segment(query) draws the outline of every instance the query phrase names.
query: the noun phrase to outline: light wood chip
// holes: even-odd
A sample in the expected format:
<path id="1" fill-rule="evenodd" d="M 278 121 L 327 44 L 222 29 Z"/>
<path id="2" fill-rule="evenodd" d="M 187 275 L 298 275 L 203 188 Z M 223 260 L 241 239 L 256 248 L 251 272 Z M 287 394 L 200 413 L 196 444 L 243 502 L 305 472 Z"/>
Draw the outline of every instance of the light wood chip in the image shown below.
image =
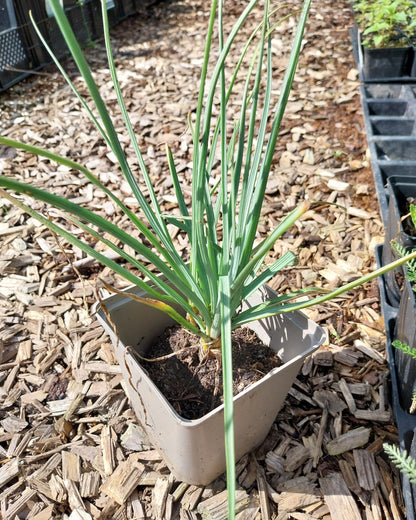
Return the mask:
<path id="1" fill-rule="evenodd" d="M 284 469 L 289 473 L 296 470 L 308 459 L 312 457 L 312 454 L 310 448 L 301 444 L 298 444 L 289 450 L 286 454 L 284 465 Z"/>
<path id="2" fill-rule="evenodd" d="M 20 471 L 19 466 L 19 459 L 15 458 L 0 466 L 0 489 L 13 479 L 18 476 Z"/>
<path id="3" fill-rule="evenodd" d="M 196 509 L 201 497 L 205 487 L 199 486 L 195 486 L 193 485 L 188 487 L 185 491 L 181 500 L 181 509 L 185 510 L 189 510 L 191 511 Z M 173 496 L 175 500 L 175 495 L 173 495 Z"/>
<path id="4" fill-rule="evenodd" d="M 361 494 L 361 488 L 358 481 L 356 474 L 353 467 L 344 459 L 340 459 L 338 462 L 344 480 L 347 486 L 351 491 L 357 495 Z"/>
<path id="5" fill-rule="evenodd" d="M 137 492 L 135 490 L 129 498 L 127 502 L 128 508 L 129 508 L 131 512 L 130 517 L 135 519 L 136 520 L 145 520 L 146 518 L 145 509 L 139 497 Z"/>
<path id="6" fill-rule="evenodd" d="M 344 401 L 339 398 L 335 393 L 327 390 L 322 390 L 314 392 L 313 397 L 314 401 L 318 403 L 321 408 L 323 409 L 327 408 L 329 413 L 334 417 L 340 412 L 344 410 L 347 406 Z"/>
<path id="7" fill-rule="evenodd" d="M 69 520 L 93 520 L 93 517 L 86 511 L 82 509 L 74 509 L 69 516 Z"/>
<path id="8" fill-rule="evenodd" d="M 325 431 L 327 426 L 328 416 L 328 408 L 324 408 L 322 414 L 318 435 L 316 439 L 316 443 L 313 450 L 313 466 L 315 469 L 322 454 L 322 444 L 324 436 Z"/>
<path id="9" fill-rule="evenodd" d="M 13 520 L 26 506 L 26 504 L 36 496 L 36 491 L 29 488 L 26 488 L 21 494 L 7 509 L 5 515 L 5 520 Z"/>
<path id="10" fill-rule="evenodd" d="M 348 348 L 344 348 L 343 350 L 339 351 L 334 354 L 334 360 L 338 362 L 347 366 L 352 367 L 356 366 L 359 361 L 362 354 L 358 352 L 352 350 Z"/>
<path id="11" fill-rule="evenodd" d="M 52 474 L 49 481 L 49 485 L 51 490 L 52 496 L 54 501 L 58 503 L 64 502 L 67 498 L 68 491 L 64 481 L 61 476 L 56 474 Z"/>
<path id="12" fill-rule="evenodd" d="M 79 491 L 78 485 L 73 480 L 63 478 L 63 482 L 65 487 L 67 491 L 68 501 L 70 506 L 72 510 L 80 509 L 85 511 L 85 506 Z"/>
<path id="13" fill-rule="evenodd" d="M 163 520 L 167 506 L 167 502 L 168 494 L 171 488 L 173 480 L 165 477 L 159 477 L 154 486 L 152 494 L 152 515 L 155 520 Z"/>
<path id="14" fill-rule="evenodd" d="M 40 468 L 35 471 L 30 475 L 28 477 L 29 484 L 32 478 L 44 479 L 48 478 L 51 473 L 55 471 L 56 468 L 58 468 L 62 461 L 62 457 L 60 453 L 54 453 L 44 464 L 40 466 Z"/>
<path id="15" fill-rule="evenodd" d="M 98 495 L 98 493 L 101 481 L 101 478 L 99 473 L 95 471 L 90 472 L 85 472 L 81 474 L 80 482 L 79 487 L 80 485 L 80 494 L 82 498 L 94 497 Z"/>
<path id="16" fill-rule="evenodd" d="M 354 341 L 354 345 L 356 349 L 357 349 L 367 356 L 373 359 L 382 365 L 385 364 L 385 358 L 377 351 L 367 343 L 359 339 L 358 339 Z"/>
<path id="17" fill-rule="evenodd" d="M 136 458 L 133 453 L 127 460 L 120 463 L 112 474 L 106 479 L 100 489 L 120 505 L 125 504 L 127 499 L 131 494 L 140 482 L 140 478 L 144 472 L 145 466 L 137 461 L 137 456 Z"/>
<path id="18" fill-rule="evenodd" d="M 227 520 L 228 515 L 227 496 L 227 491 L 223 491 L 199 503 L 197 509 L 203 520 Z M 250 498 L 246 491 L 238 489 L 235 494 L 236 512 L 238 513 L 247 508 L 250 503 Z"/>
<path id="19" fill-rule="evenodd" d="M 303 509 L 313 504 L 317 504 L 321 502 L 321 498 L 317 493 L 317 489 L 315 484 L 306 478 L 301 480 L 296 480 L 290 481 L 285 484 L 286 489 L 282 491 L 277 499 L 278 506 L 280 511 L 292 512 L 298 509 Z"/>
<path id="20" fill-rule="evenodd" d="M 30 485 L 31 489 L 35 490 L 43 495 L 49 499 L 54 500 L 56 495 L 54 490 L 52 490 L 50 485 L 46 482 L 39 479 L 32 479 L 30 483 Z"/>
<path id="21" fill-rule="evenodd" d="M 61 455 L 62 455 L 62 475 L 64 479 L 68 479 L 76 482 L 80 482 L 81 470 L 81 462 L 80 458 L 77 454 L 67 451 L 63 451 Z"/>
<path id="22" fill-rule="evenodd" d="M 30 520 L 49 520 L 54 517 L 53 516 L 54 506 L 53 504 L 47 506 L 41 511 L 33 516 L 30 517 Z"/>
<path id="23" fill-rule="evenodd" d="M 353 497 L 346 485 L 340 473 L 334 473 L 327 477 L 318 479 L 323 493 L 325 501 L 329 508 L 331 515 L 331 520 L 358 520 L 362 520 L 361 514 Z"/>
<path id="24" fill-rule="evenodd" d="M 105 425 L 102 430 L 101 435 L 101 446 L 103 454 L 104 467 L 104 471 L 106 475 L 111 475 L 114 470 L 116 465 L 115 446 L 115 435 L 113 430 L 109 425 Z"/>
<path id="25" fill-rule="evenodd" d="M 259 494 L 260 505 L 261 515 L 262 519 L 267 520 L 271 519 L 271 513 L 268 495 L 266 479 L 264 470 L 261 466 L 257 466 L 257 487 Z"/>

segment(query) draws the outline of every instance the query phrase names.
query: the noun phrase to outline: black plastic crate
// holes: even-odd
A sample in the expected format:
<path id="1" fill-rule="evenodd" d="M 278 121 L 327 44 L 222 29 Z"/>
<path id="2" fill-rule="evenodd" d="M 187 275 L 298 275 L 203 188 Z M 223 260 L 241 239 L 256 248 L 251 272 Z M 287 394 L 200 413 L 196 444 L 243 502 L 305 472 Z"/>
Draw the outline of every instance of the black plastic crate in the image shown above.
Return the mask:
<path id="1" fill-rule="evenodd" d="M 388 178 L 392 175 L 402 175 L 416 178 L 416 86 L 411 84 L 385 83 L 373 83 L 361 86 L 361 97 L 366 131 L 375 183 L 380 207 L 380 211 L 384 224 L 387 225 L 388 219 L 388 202 L 389 196 L 386 186 Z"/>
<path id="2" fill-rule="evenodd" d="M 406 116 L 409 110 L 409 103 L 404 99 L 376 99 L 367 99 L 368 108 L 370 116 L 386 116 L 401 117 Z"/>
<path id="3" fill-rule="evenodd" d="M 90 2 L 86 2 L 82 5 L 76 5 L 66 10 L 66 14 L 79 43 L 85 43 L 93 40 L 95 32 L 94 25 L 93 13 Z"/>
<path id="4" fill-rule="evenodd" d="M 68 54 L 67 46 L 55 20 L 47 11 L 45 1 L 31 0 L 0 0 L 0 91 L 4 90 L 30 74 L 32 70 L 37 70 L 53 61 L 44 47 L 33 26 L 29 16 L 30 10 L 40 31 L 57 58 L 61 58 Z M 76 0 L 64 0 L 63 4 L 69 20 L 79 43 L 84 44 L 103 35 L 103 29 L 101 9 L 101 0 L 85 0 L 81 3 Z M 121 20 L 136 11 L 136 0 L 107 0 L 107 10 L 110 26 L 114 26 Z"/>
<path id="5" fill-rule="evenodd" d="M 89 3 L 92 19 L 92 35 L 93 39 L 99 39 L 103 34 L 102 10 L 101 4 L 101 0 L 91 0 L 90 5 Z"/>
<path id="6" fill-rule="evenodd" d="M 13 28 L 0 33 L 0 90 L 6 89 L 22 79 L 28 75 L 28 71 L 31 67 L 31 59 L 25 47 L 20 31 L 16 28 Z"/>
<path id="7" fill-rule="evenodd" d="M 103 30 L 102 9 L 101 0 L 90 0 L 88 4 L 91 13 L 92 21 L 92 29 L 93 39 L 96 39 L 102 36 L 104 31 Z M 110 28 L 114 26 L 121 20 L 125 17 L 124 14 L 122 5 L 120 0 L 113 0 L 107 4 L 107 14 L 109 21 Z"/>
<path id="8" fill-rule="evenodd" d="M 135 0 L 120 0 L 123 16 L 124 18 L 134 14 L 135 13 L 137 9 Z"/>
<path id="9" fill-rule="evenodd" d="M 28 75 L 28 69 L 33 67 L 31 56 L 27 49 L 27 43 L 25 40 L 25 36 L 20 30 L 12 0 L 0 0 L 0 91 L 7 88 Z"/>

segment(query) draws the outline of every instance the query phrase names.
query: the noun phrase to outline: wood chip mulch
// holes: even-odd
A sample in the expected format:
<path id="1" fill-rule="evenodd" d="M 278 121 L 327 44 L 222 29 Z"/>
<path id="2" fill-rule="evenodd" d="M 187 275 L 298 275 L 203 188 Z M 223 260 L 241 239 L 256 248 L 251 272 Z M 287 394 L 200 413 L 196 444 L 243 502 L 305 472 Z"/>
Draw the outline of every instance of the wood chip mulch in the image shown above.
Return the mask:
<path id="1" fill-rule="evenodd" d="M 149 444 L 128 403 L 112 347 L 89 308 L 94 301 L 98 277 L 119 288 L 126 284 L 36 223 L 4 200 L 0 202 L 0 516 L 6 520 L 66 518 L 73 520 L 106 519 L 226 519 L 226 490 L 223 476 L 205 488 L 187 485 L 173 480 L 159 454 Z M 399 475 L 382 450 L 382 442 L 398 443 L 389 402 L 389 373 L 385 358 L 385 339 L 376 281 L 308 313 L 328 331 L 328 341 L 304 365 L 264 445 L 238 462 L 238 519 L 322 520 L 397 520 L 405 518 Z M 266 233 L 304 197 L 335 204 L 312 210 L 274 247 L 273 259 L 289 248 L 299 253 L 299 264 L 273 279 L 273 287 L 282 293 L 290 286 L 337 286 L 375 268 L 374 247 L 384 239 L 368 157 L 356 72 L 349 32 L 353 20 L 348 0 L 334 0 L 329 8 L 324 1 L 312 4 L 302 56 L 276 152 L 276 160 L 268 188 L 260 233 Z M 200 0 L 172 0 L 157 3 L 113 28 L 113 43 L 123 91 L 164 211 L 175 211 L 176 206 L 163 146 L 171 145 L 189 199 L 191 137 L 187 128 L 187 113 L 194 108 L 209 4 Z M 0 133 L 52 149 L 83 163 L 137 211 L 127 185 L 120 181 L 116 163 L 56 70 L 51 66 L 0 96 Z M 86 184 L 80 175 L 48 161 L 1 148 L 0 171 L 64 195 L 123 225 L 123 216 L 97 190 Z M 101 42 L 86 51 L 102 93 L 113 110 L 117 128 L 121 127 Z M 296 21 L 290 18 L 281 23 L 272 42 L 277 91 Z M 225 2 L 231 18 L 238 15 L 245 1 Z M 86 90 L 69 59 L 66 68 L 81 91 Z M 176 234 L 179 249 L 187 247 L 180 233 Z"/>

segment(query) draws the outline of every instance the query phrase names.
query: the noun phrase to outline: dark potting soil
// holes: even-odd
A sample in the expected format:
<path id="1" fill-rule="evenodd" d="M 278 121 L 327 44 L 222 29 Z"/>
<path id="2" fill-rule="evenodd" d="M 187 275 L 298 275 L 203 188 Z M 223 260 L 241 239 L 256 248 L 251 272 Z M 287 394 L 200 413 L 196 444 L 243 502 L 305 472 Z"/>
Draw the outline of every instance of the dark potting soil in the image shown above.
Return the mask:
<path id="1" fill-rule="evenodd" d="M 148 372 L 150 377 L 180 416 L 186 419 L 196 419 L 201 417 L 218 406 L 222 403 L 222 369 L 216 357 L 212 355 L 200 360 L 199 353 L 199 338 L 191 334 L 186 330 L 177 326 L 173 326 L 166 329 L 162 335 L 155 342 L 148 357 L 155 360 L 151 362 L 142 360 L 142 365 Z M 251 329 L 243 327 L 233 332 L 233 391 L 235 395 L 251 384 L 259 380 L 271 370 L 281 365 L 281 361 L 273 350 L 262 343 L 256 334 Z M 156 359 L 177 352 L 166 359 L 156 360 Z"/>

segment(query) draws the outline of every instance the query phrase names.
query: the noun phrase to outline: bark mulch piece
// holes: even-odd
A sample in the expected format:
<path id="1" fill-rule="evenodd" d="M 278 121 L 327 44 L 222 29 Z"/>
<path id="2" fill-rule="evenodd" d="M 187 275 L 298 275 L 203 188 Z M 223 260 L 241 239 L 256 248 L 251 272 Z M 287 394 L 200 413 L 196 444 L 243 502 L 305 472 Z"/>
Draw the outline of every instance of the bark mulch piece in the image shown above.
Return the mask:
<path id="1" fill-rule="evenodd" d="M 122 377 L 111 345 L 89 309 L 94 300 L 97 276 L 121 289 L 125 283 L 44 228 L 2 199 L 0 230 L 0 513 L 4 520 L 65 518 L 77 519 L 226 519 L 226 497 L 224 477 L 203 488 L 175 481 L 137 422 L 124 393 Z M 383 441 L 398 443 L 388 398 L 389 374 L 385 358 L 385 339 L 376 281 L 307 313 L 328 331 L 328 341 L 304 365 L 264 444 L 238 462 L 238 519 L 395 519 L 405 518 L 398 473 L 382 450 Z M 384 238 L 367 151 L 358 82 L 349 35 L 352 19 L 349 1 L 335 0 L 329 10 L 322 2 L 312 5 L 302 57 L 276 151 L 259 239 L 304 198 L 336 204 L 313 208 L 274 248 L 270 261 L 290 249 L 299 253 L 299 264 L 274 277 L 272 287 L 283 294 L 289 287 L 320 286 L 333 287 L 374 269 L 374 246 Z M 113 45 L 122 88 L 138 139 L 151 173 L 163 211 L 175 211 L 176 205 L 164 149 L 166 142 L 171 146 L 185 190 L 185 200 L 190 201 L 190 139 L 186 115 L 195 108 L 208 5 L 201 0 L 173 0 L 159 3 L 113 28 Z M 112 156 L 55 69 L 51 67 L 4 92 L 0 99 L 0 133 L 48 148 L 84 164 L 135 211 L 139 211 L 127 185 L 119 180 L 119 171 Z M 124 216 L 78 173 L 40 158 L 1 148 L 0 171 L 69 197 L 123 226 Z M 86 51 L 97 81 L 115 116 L 117 130 L 121 125 L 101 43 Z M 295 26 L 294 18 L 283 20 L 272 42 L 277 91 Z M 82 93 L 86 88 L 69 60 L 66 69 Z M 186 243 L 182 235 L 172 228 L 179 249 L 186 253 Z M 237 16 L 246 2 L 237 0 L 231 4 L 232 16 Z M 30 203 L 39 210 L 42 203 Z"/>

